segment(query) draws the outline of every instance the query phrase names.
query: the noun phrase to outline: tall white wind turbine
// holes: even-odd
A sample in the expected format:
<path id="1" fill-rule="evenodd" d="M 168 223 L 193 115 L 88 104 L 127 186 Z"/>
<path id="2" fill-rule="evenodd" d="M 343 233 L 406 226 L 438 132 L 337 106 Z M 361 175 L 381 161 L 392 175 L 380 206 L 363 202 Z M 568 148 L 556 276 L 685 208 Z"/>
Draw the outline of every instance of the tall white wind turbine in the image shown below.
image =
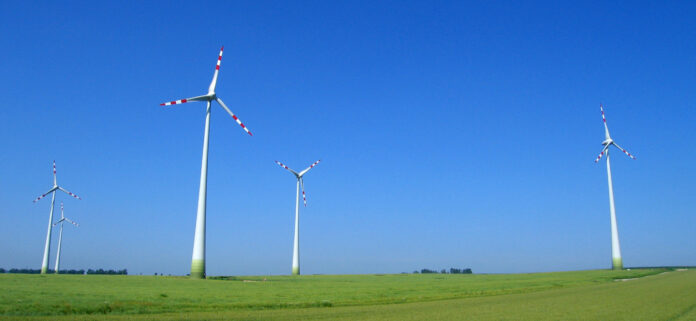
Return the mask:
<path id="1" fill-rule="evenodd" d="M 294 241 L 293 254 L 292 271 L 292 275 L 300 275 L 299 256 L 299 193 L 301 188 L 305 208 L 307 206 L 306 195 L 304 190 L 303 179 L 303 175 L 306 173 L 320 162 L 320 159 L 307 168 L 299 173 L 291 169 L 279 161 L 275 161 L 276 163 L 290 172 L 296 177 L 297 181 L 296 201 L 295 214 L 295 226 Z"/>
<path id="2" fill-rule="evenodd" d="M 58 245 L 55 266 L 55 273 L 58 274 L 59 272 L 59 268 L 61 251 L 62 241 L 63 227 L 63 223 L 67 221 L 68 222 L 72 224 L 76 227 L 80 226 L 75 222 L 69 219 L 64 216 L 64 206 L 62 201 L 61 203 L 61 219 L 58 221 L 53 225 L 54 227 L 60 224 L 60 228 Z"/>
<path id="3" fill-rule="evenodd" d="M 224 46 L 220 50 L 212 81 L 206 95 L 199 96 L 163 103 L 159 105 L 166 106 L 196 101 L 205 101 L 207 104 L 203 146 L 203 150 L 199 191 L 198 205 L 196 223 L 191 269 L 190 277 L 199 279 L 205 278 L 206 274 L 205 259 L 205 251 L 206 211 L 207 183 L 207 167 L 208 157 L 209 135 L 211 111 L 211 102 L 216 101 L 249 135 L 253 135 L 233 112 L 228 108 L 215 92 Z"/>
<path id="4" fill-rule="evenodd" d="M 635 157 L 627 151 L 614 142 L 610 135 L 606 121 L 603 107 L 600 103 L 600 108 L 605 130 L 605 139 L 602 143 L 604 147 L 599 155 L 595 160 L 596 164 L 606 153 L 606 159 L 608 182 L 610 212 L 611 226 L 612 248 L 612 268 L 619 270 L 623 268 L 618 232 L 617 222 L 615 210 L 614 198 L 610 162 L 609 147 L 612 145 L 620 150 L 630 158 L 635 159 Z"/>
<path id="5" fill-rule="evenodd" d="M 56 172 L 56 168 L 55 161 L 53 161 L 53 175 L 54 179 L 53 181 L 54 185 L 50 190 L 37 198 L 32 202 L 36 202 L 43 198 L 48 194 L 52 194 L 51 206 L 50 210 L 48 227 L 43 258 L 41 270 L 41 274 L 45 274 L 47 272 L 49 261 L 49 256 L 51 237 L 51 231 L 53 224 L 53 215 L 55 200 L 55 191 L 61 191 L 75 198 L 80 199 L 80 197 L 72 193 L 61 187 L 57 183 Z"/>

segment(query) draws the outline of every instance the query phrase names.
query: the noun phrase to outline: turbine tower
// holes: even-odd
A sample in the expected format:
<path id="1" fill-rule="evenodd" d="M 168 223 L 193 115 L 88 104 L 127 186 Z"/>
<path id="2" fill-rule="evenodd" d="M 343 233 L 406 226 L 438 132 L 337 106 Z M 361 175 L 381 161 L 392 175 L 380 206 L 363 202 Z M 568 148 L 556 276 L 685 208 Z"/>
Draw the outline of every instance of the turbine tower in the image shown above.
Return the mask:
<path id="1" fill-rule="evenodd" d="M 56 191 L 61 191 L 75 198 L 80 199 L 80 197 L 72 193 L 61 187 L 57 183 L 55 159 L 53 162 L 53 170 L 54 184 L 52 188 L 47 192 L 37 198 L 33 202 L 35 203 L 50 193 L 52 197 L 49 218 L 47 233 L 44 252 L 41 270 L 41 274 L 45 274 L 47 272 L 49 261 L 49 256 L 51 237 L 51 231 L 53 224 L 53 214 L 55 201 L 55 197 Z"/>
<path id="2" fill-rule="evenodd" d="M 274 161 L 279 165 L 292 173 L 296 177 L 297 181 L 296 201 L 295 214 L 295 226 L 294 241 L 293 254 L 292 271 L 292 275 L 300 275 L 299 256 L 299 197 L 300 187 L 302 190 L 302 195 L 305 207 L 307 206 L 306 195 L 304 190 L 303 179 L 303 175 L 307 173 L 310 169 L 317 165 L 320 161 L 320 159 L 307 168 L 299 173 L 291 169 L 285 165 L 278 161 Z"/>
<path id="3" fill-rule="evenodd" d="M 59 273 L 59 269 L 61 250 L 62 241 L 63 227 L 63 223 L 66 221 L 72 224 L 76 227 L 80 226 L 76 223 L 77 222 L 72 221 L 64 216 L 64 209 L 63 202 L 61 202 L 61 219 L 53 225 L 54 227 L 59 224 L 60 224 L 59 240 L 58 245 L 55 266 L 55 273 L 57 274 Z"/>
<path id="4" fill-rule="evenodd" d="M 599 155 L 595 160 L 596 164 L 606 153 L 606 159 L 608 183 L 609 198 L 612 240 L 612 269 L 619 270 L 623 268 L 618 232 L 617 222 L 615 210 L 613 187 L 611 172 L 610 162 L 609 147 L 613 145 L 624 153 L 630 158 L 635 159 L 635 157 L 627 151 L 614 142 L 610 135 L 606 121 L 603 107 L 600 103 L 600 108 L 605 130 L 605 139 L 602 143 L 604 147 Z"/>
<path id="5" fill-rule="evenodd" d="M 203 150 L 199 191 L 197 214 L 190 277 L 198 279 L 205 278 L 206 274 L 205 261 L 205 252 L 206 210 L 207 184 L 207 169 L 208 157 L 209 135 L 211 111 L 211 105 L 212 101 L 216 101 L 249 135 L 253 135 L 233 112 L 228 108 L 215 92 L 224 46 L 220 50 L 212 81 L 209 86 L 208 93 L 205 95 L 168 102 L 159 105 L 166 106 L 196 101 L 204 101 L 207 103 L 203 145 Z"/>

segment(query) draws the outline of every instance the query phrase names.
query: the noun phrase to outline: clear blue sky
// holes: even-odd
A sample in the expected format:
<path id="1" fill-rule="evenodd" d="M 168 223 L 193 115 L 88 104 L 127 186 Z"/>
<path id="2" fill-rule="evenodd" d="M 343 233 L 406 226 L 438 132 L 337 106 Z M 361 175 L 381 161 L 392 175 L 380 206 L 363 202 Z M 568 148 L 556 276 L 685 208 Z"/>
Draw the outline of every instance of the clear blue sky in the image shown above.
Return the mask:
<path id="1" fill-rule="evenodd" d="M 321 158 L 322 162 L 305 177 L 309 206 L 301 209 L 301 263 L 303 274 L 407 272 L 422 268 L 470 267 L 476 272 L 522 272 L 608 268 L 611 262 L 610 227 L 605 164 L 594 164 L 604 136 L 598 104 L 604 102 L 613 139 L 638 157 L 635 161 L 614 152 L 612 160 L 620 238 L 625 266 L 696 264 L 696 188 L 696 4 L 688 2 L 666 4 L 653 2 L 560 4 L 556 2 L 358 2 L 254 3 L 92 2 L 0 2 L 0 86 L 4 96 L 0 112 L 0 267 L 40 268 L 50 200 L 31 201 L 52 186 L 51 161 L 57 160 L 59 184 L 83 197 L 81 202 L 60 194 L 68 216 L 82 224 L 76 229 L 65 227 L 63 268 L 127 268 L 130 273 L 189 273 L 197 202 L 205 103 L 191 103 L 164 109 L 159 103 L 206 93 L 220 45 L 226 45 L 217 93 L 255 134 L 248 137 L 220 107 L 213 106 L 209 165 L 207 265 L 209 275 L 289 274 L 291 267 L 295 180 L 272 161 L 277 159 L 298 170 Z"/>

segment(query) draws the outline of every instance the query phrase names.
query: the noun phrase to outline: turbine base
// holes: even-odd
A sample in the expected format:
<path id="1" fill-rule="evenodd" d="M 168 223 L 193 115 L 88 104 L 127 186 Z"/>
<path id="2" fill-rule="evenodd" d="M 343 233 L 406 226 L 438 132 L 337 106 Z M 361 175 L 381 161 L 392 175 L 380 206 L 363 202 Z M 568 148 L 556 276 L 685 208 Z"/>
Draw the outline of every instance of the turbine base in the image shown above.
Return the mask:
<path id="1" fill-rule="evenodd" d="M 622 258 L 613 258 L 612 261 L 612 268 L 615 270 L 621 270 L 623 269 Z"/>
<path id="2" fill-rule="evenodd" d="M 204 279 L 206 278 L 205 271 L 205 261 L 203 260 L 194 260 L 192 261 L 190 277 L 193 279 Z"/>
<path id="3" fill-rule="evenodd" d="M 293 267 L 292 270 L 292 275 L 300 275 L 300 272 L 299 267 Z"/>

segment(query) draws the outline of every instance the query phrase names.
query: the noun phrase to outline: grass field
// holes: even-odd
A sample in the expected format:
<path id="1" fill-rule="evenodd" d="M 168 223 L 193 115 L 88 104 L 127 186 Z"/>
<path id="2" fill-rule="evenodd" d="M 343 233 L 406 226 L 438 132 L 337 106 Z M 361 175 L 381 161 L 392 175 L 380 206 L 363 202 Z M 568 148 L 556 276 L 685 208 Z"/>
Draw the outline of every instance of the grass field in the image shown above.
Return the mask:
<path id="1" fill-rule="evenodd" d="M 3 319 L 124 320 L 227 320 L 231 319 L 254 320 L 557 320 L 696 320 L 696 271 L 668 272 L 664 269 L 643 269 L 627 271 L 612 271 L 608 270 L 523 274 L 479 275 L 449 275 L 433 274 L 305 276 L 295 277 L 285 276 L 261 277 L 242 277 L 223 280 L 190 280 L 182 277 L 73 275 L 0 275 L 0 313 Z"/>

